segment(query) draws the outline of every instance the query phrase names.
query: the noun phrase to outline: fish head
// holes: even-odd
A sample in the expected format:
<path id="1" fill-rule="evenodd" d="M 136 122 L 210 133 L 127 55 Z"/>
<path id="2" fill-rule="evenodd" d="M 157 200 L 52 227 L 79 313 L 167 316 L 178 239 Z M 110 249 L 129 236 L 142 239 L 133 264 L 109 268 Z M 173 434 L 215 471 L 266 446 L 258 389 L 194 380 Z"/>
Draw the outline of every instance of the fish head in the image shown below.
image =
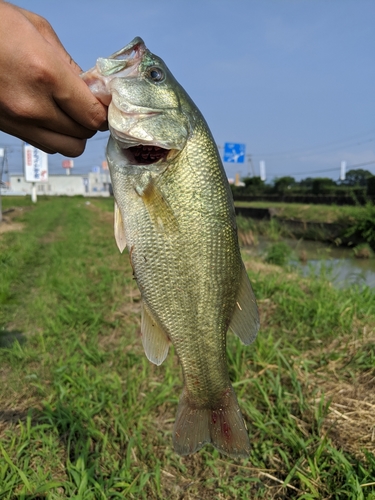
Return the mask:
<path id="1" fill-rule="evenodd" d="M 174 157 L 183 149 L 191 133 L 197 110 L 184 90 L 175 79 L 163 61 L 147 49 L 142 39 L 138 37 L 125 47 L 107 58 L 99 58 L 95 67 L 81 75 L 92 91 L 104 104 L 108 105 L 108 122 L 111 135 L 130 163 L 154 163 L 162 159 Z"/>

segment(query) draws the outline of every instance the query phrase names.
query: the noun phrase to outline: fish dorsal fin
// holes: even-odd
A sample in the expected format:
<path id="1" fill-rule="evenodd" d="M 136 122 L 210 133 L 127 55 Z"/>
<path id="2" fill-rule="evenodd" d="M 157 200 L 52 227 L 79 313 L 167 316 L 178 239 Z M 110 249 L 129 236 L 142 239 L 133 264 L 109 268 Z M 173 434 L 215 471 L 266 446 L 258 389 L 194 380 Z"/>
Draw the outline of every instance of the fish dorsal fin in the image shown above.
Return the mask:
<path id="1" fill-rule="evenodd" d="M 141 325 L 142 341 L 146 356 L 153 364 L 160 365 L 164 361 L 168 353 L 170 343 L 167 335 L 154 319 L 143 301 L 142 306 L 142 314 Z"/>
<path id="2" fill-rule="evenodd" d="M 240 285 L 237 295 L 235 308 L 229 328 L 238 336 L 245 345 L 252 343 L 256 338 L 259 327 L 259 315 L 255 297 L 245 267 L 243 266 L 240 279 Z"/>
<path id="3" fill-rule="evenodd" d="M 118 247 L 120 252 L 122 253 L 126 245 L 125 233 L 124 226 L 121 213 L 117 203 L 115 200 L 114 209 L 114 232 L 116 243 Z"/>

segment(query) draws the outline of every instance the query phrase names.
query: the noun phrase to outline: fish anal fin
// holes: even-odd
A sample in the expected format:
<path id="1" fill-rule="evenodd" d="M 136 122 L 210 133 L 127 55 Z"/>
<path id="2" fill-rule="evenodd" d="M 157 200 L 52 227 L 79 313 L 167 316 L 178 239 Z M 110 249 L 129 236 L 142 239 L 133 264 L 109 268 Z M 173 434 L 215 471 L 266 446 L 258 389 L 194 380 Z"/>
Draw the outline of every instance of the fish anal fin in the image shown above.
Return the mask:
<path id="1" fill-rule="evenodd" d="M 177 412 L 176 420 L 173 433 L 174 450 L 182 456 L 191 454 L 197 451 L 206 443 L 210 443 L 222 453 L 234 458 L 248 458 L 250 450 L 250 443 L 247 430 L 233 388 L 230 386 L 224 391 L 222 399 L 214 408 L 197 408 L 189 403 L 189 399 L 185 390 L 182 394 Z"/>
<path id="2" fill-rule="evenodd" d="M 141 329 L 142 337 L 142 343 L 147 357 L 153 364 L 160 365 L 164 361 L 168 353 L 170 341 L 167 335 L 154 319 L 145 304 L 143 302 L 142 307 Z"/>
<path id="3" fill-rule="evenodd" d="M 125 231 L 122 216 L 118 205 L 116 201 L 115 200 L 114 209 L 114 230 L 115 240 L 119 250 L 122 253 L 126 245 Z"/>
<path id="4" fill-rule="evenodd" d="M 252 343 L 256 338 L 259 327 L 259 315 L 255 297 L 244 265 L 241 272 L 239 289 L 238 290 L 234 312 L 229 327 L 240 339 L 245 345 Z"/>

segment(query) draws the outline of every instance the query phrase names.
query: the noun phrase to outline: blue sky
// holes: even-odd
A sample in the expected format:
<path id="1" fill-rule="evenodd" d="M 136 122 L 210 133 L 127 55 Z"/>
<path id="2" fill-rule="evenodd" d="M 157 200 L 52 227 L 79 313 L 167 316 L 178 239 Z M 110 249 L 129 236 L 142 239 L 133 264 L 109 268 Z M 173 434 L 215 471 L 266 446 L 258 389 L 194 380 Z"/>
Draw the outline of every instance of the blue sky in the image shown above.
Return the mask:
<path id="1" fill-rule="evenodd" d="M 226 142 L 246 143 L 246 153 L 251 154 L 255 173 L 259 176 L 259 160 L 266 161 L 267 181 L 286 175 L 292 175 L 297 179 L 313 176 L 327 176 L 338 180 L 341 160 L 347 161 L 348 166 L 374 162 L 362 167 L 375 173 L 375 2 L 371 0 L 121 0 L 66 0 L 59 2 L 52 0 L 19 0 L 16 4 L 47 17 L 70 54 L 84 70 L 93 66 L 98 57 L 107 56 L 125 45 L 135 36 L 141 36 L 150 50 L 164 59 L 174 75 L 193 99 L 205 117 L 219 147 Z M 85 154 L 75 160 L 74 173 L 86 172 L 104 160 L 105 134 L 99 133 L 89 141 Z M 0 132 L 0 146 L 9 145 L 9 172 L 22 172 L 20 141 Z M 229 177 L 233 177 L 236 172 L 246 176 L 252 168 L 248 162 L 242 165 L 224 164 Z M 60 154 L 49 157 L 50 173 L 62 173 Z"/>

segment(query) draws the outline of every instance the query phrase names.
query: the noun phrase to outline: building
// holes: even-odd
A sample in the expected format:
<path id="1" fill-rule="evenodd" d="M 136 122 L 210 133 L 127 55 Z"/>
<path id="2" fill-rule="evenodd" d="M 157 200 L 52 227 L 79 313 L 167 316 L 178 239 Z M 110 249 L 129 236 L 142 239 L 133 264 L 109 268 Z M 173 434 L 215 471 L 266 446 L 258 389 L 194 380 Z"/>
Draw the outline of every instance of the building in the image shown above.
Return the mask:
<path id="1" fill-rule="evenodd" d="M 95 173 L 91 172 L 87 174 L 77 175 L 49 175 L 46 182 L 36 182 L 37 195 L 60 196 L 60 195 L 71 196 L 79 195 L 91 197 L 98 196 L 109 197 L 112 193 L 112 187 L 109 172 L 101 173 Z M 10 191 L 25 194 L 31 194 L 31 189 L 32 183 L 25 181 L 24 175 L 10 175 Z"/>

